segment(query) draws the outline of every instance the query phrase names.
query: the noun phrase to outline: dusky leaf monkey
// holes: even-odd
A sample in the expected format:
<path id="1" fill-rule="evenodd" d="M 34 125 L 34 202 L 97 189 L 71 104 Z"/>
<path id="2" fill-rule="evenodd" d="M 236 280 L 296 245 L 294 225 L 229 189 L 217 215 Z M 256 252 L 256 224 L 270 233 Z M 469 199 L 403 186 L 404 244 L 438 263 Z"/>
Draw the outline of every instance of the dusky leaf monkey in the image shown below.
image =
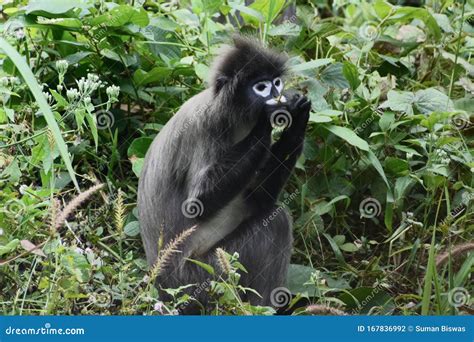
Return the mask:
<path id="1" fill-rule="evenodd" d="M 138 203 L 141 232 L 148 263 L 153 266 L 157 259 L 160 234 L 164 245 L 189 227 L 196 226 L 195 230 L 160 274 L 156 283 L 162 288 L 174 288 L 188 284 L 199 284 L 207 281 L 210 276 L 205 270 L 185 258 L 191 258 L 215 265 L 215 248 L 220 247 L 229 253 L 238 252 L 240 261 L 249 272 L 242 274 L 241 285 L 257 290 L 261 297 L 251 294 L 246 299 L 255 305 L 271 305 L 270 294 L 273 289 L 284 285 L 292 247 L 292 221 L 288 212 L 275 204 L 279 195 L 302 151 L 305 130 L 311 105 L 306 97 L 296 94 L 287 99 L 282 93 L 287 57 L 265 48 L 253 39 L 237 36 L 232 45 L 213 62 L 210 86 L 184 103 L 180 109 L 167 123 L 155 138 L 147 153 L 139 182 Z M 272 121 L 281 120 L 281 115 L 286 115 L 287 127 L 276 142 L 271 143 Z M 206 292 L 201 290 L 196 299 L 205 304 L 208 300 Z"/>

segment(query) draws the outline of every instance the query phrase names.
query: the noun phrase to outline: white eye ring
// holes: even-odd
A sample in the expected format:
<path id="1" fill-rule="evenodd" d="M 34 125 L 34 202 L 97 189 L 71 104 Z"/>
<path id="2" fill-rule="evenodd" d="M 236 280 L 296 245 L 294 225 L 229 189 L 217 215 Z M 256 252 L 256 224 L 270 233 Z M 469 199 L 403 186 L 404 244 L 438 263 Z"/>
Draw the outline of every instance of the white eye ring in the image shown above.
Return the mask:
<path id="1" fill-rule="evenodd" d="M 276 78 L 273 80 L 273 84 L 277 90 L 280 95 L 283 88 L 283 82 L 280 78 Z"/>
<path id="2" fill-rule="evenodd" d="M 259 96 L 264 97 L 264 98 L 269 96 L 271 92 L 272 84 L 272 82 L 268 81 L 263 81 L 256 83 L 253 87 L 253 91 Z"/>

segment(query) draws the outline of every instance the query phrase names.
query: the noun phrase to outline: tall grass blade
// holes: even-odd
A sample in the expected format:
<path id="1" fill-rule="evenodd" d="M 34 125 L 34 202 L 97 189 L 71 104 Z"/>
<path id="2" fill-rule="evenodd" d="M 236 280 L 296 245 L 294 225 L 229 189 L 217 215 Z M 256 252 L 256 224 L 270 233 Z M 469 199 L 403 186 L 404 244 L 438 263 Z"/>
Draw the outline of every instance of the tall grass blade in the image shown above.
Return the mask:
<path id="1" fill-rule="evenodd" d="M 66 144 L 62 137 L 59 127 L 49 106 L 45 99 L 41 89 L 32 72 L 22 56 L 4 39 L 0 37 L 0 49 L 9 57 L 21 74 L 27 84 L 47 122 L 48 126 L 51 131 L 56 142 L 61 156 L 63 159 L 70 176 L 77 190 L 80 191 L 68 152 Z"/>

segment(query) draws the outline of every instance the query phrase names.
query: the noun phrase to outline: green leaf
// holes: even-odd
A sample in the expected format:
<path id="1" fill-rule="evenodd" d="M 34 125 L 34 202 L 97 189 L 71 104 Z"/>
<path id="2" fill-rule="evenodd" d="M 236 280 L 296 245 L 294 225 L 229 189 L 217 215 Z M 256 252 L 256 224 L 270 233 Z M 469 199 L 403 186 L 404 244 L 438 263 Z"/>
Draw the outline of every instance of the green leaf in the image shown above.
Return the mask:
<path id="1" fill-rule="evenodd" d="M 348 142 L 350 144 L 360 149 L 365 151 L 369 151 L 369 146 L 367 142 L 359 137 L 355 132 L 348 128 L 332 125 L 327 127 L 326 127 L 330 132 L 334 134 Z"/>
<path id="2" fill-rule="evenodd" d="M 369 150 L 367 154 L 369 160 L 372 165 L 376 170 L 382 178 L 389 189 L 390 189 L 390 185 L 387 179 L 384 171 L 382 166 L 380 162 L 375 155 L 372 150 Z"/>
<path id="3" fill-rule="evenodd" d="M 310 284 L 306 284 L 310 281 L 312 274 L 316 272 L 316 269 L 308 266 L 296 264 L 290 264 L 288 271 L 287 279 L 288 283 L 287 286 L 291 293 L 295 295 L 300 293 L 304 296 L 312 296 L 315 291 L 314 285 Z"/>
<path id="4" fill-rule="evenodd" d="M 388 314 L 393 307 L 392 298 L 386 292 L 381 286 L 375 288 L 367 287 L 361 287 L 353 289 L 343 293 L 338 298 L 345 303 L 348 309 L 357 310 L 357 314 L 368 314 L 371 308 L 375 307 L 379 307 L 385 309 L 384 312 Z"/>
<path id="5" fill-rule="evenodd" d="M 60 14 L 65 13 L 76 8 L 83 9 L 87 9 L 89 6 L 87 2 L 82 0 L 30 0 L 28 4 L 25 8 L 26 14 L 42 14 L 36 12 L 44 12 L 54 14 Z"/>
<path id="6" fill-rule="evenodd" d="M 408 162 L 405 160 L 393 157 L 387 157 L 384 162 L 385 168 L 388 172 L 396 176 L 404 176 L 409 174 L 409 169 Z"/>
<path id="7" fill-rule="evenodd" d="M 343 251 L 351 253 L 358 251 L 360 249 L 355 244 L 351 243 L 346 243 L 339 246 L 339 248 Z"/>
<path id="8" fill-rule="evenodd" d="M 326 84 L 333 87 L 342 89 L 349 88 L 349 83 L 345 77 L 343 73 L 343 63 L 333 63 L 324 69 L 320 74 L 321 81 Z"/>
<path id="9" fill-rule="evenodd" d="M 331 236 L 325 233 L 324 232 L 324 236 L 328 241 L 332 249 L 335 254 L 336 259 L 340 262 L 338 263 L 345 265 L 346 263 L 343 255 L 337 243 L 331 237 Z"/>
<path id="10" fill-rule="evenodd" d="M 210 274 L 213 275 L 215 274 L 215 272 L 214 268 L 210 265 L 200 261 L 189 258 L 186 258 L 186 260 L 191 262 L 194 263 L 202 268 Z"/>
<path id="11" fill-rule="evenodd" d="M 428 29 L 428 33 L 434 36 L 435 40 L 439 40 L 441 37 L 441 30 L 436 21 L 429 11 L 423 8 L 419 8 L 413 7 L 406 6 L 402 7 L 398 7 L 395 12 L 386 23 L 394 23 L 407 22 L 413 19 L 418 19 L 424 22 L 424 23 Z"/>
<path id="12" fill-rule="evenodd" d="M 0 245 L 0 256 L 6 254 L 7 254 L 15 250 L 20 243 L 20 241 L 19 239 L 15 239 L 5 244 L 7 245 Z"/>
<path id="13" fill-rule="evenodd" d="M 141 171 L 143 167 L 144 163 L 144 158 L 134 158 L 132 162 L 132 170 L 137 177 L 138 178 L 140 177 Z"/>
<path id="14" fill-rule="evenodd" d="M 172 73 L 172 69 L 165 67 L 155 67 L 148 72 L 141 69 L 138 69 L 134 74 L 133 79 L 135 83 L 139 86 L 143 86 L 148 84 L 165 80 Z"/>
<path id="15" fill-rule="evenodd" d="M 299 73 L 303 71 L 311 70 L 312 69 L 316 69 L 329 64 L 333 62 L 333 58 L 324 58 L 322 59 L 312 60 L 307 62 L 294 65 L 290 67 L 290 71 L 297 73 Z"/>
<path id="16" fill-rule="evenodd" d="M 381 104 L 380 108 L 389 108 L 396 111 L 403 112 L 412 116 L 413 112 L 412 104 L 414 103 L 415 97 L 414 93 L 410 92 L 390 90 L 387 95 L 387 101 Z"/>
<path id="17" fill-rule="evenodd" d="M 149 23 L 148 13 L 142 8 L 136 8 L 129 5 L 120 5 L 115 7 L 105 14 L 98 16 L 94 17 L 89 23 L 94 26 L 101 25 L 112 27 L 122 27 L 128 24 L 134 24 L 138 26 L 143 27 L 147 26 Z"/>
<path id="18" fill-rule="evenodd" d="M 332 118 L 328 116 L 324 115 L 320 115 L 317 113 L 311 113 L 310 115 L 309 122 L 320 123 L 332 122 Z"/>
<path id="19" fill-rule="evenodd" d="M 294 23 L 288 22 L 283 23 L 277 26 L 272 26 L 268 32 L 268 35 L 273 36 L 295 36 L 295 37 L 299 35 L 302 29 L 302 27 Z"/>
<path id="20" fill-rule="evenodd" d="M 380 19 L 383 19 L 389 15 L 393 7 L 392 5 L 385 1 L 379 0 L 377 0 L 373 5 L 373 7 L 377 15 Z"/>
<path id="21" fill-rule="evenodd" d="M 414 104 L 419 111 L 424 114 L 429 114 L 436 111 L 454 111 L 454 105 L 447 95 L 434 88 L 429 88 L 424 90 L 420 90 L 415 93 Z"/>
<path id="22" fill-rule="evenodd" d="M 344 62 L 343 64 L 342 71 L 344 76 L 347 80 L 349 83 L 350 87 L 354 90 L 358 89 L 357 88 L 360 84 L 359 76 L 357 68 L 355 65 L 349 62 Z"/>
<path id="23" fill-rule="evenodd" d="M 140 158 L 144 158 L 149 147 L 153 141 L 153 138 L 149 137 L 139 137 L 134 140 L 130 145 L 127 152 L 128 157 L 132 157 L 132 156 Z"/>
<path id="24" fill-rule="evenodd" d="M 272 23 L 281 11 L 285 3 L 285 0 L 255 0 L 251 5 L 246 7 L 246 10 L 242 11 L 240 8 L 241 14 L 245 21 L 249 23 L 254 25 L 258 25 L 262 21 L 268 24 Z M 250 10 L 251 12 L 247 11 Z M 258 15 L 255 14 L 258 13 Z"/>
<path id="25" fill-rule="evenodd" d="M 140 226 L 138 221 L 130 221 L 124 228 L 124 233 L 128 236 L 134 237 L 140 234 Z"/>
<path id="26" fill-rule="evenodd" d="M 91 273 L 90 265 L 84 255 L 73 251 L 69 251 L 68 253 L 64 255 L 61 259 L 61 264 L 66 268 L 69 273 L 75 277 L 77 281 L 82 283 L 88 281 L 90 277 Z"/>
<path id="27" fill-rule="evenodd" d="M 67 146 L 62 137 L 61 132 L 49 105 L 48 105 L 40 87 L 33 74 L 23 57 L 7 42 L 2 38 L 0 38 L 0 47 L 11 60 L 23 77 L 35 99 L 40 109 L 44 116 L 49 128 L 51 131 L 70 176 L 77 190 L 80 190 L 72 165 L 69 155 Z"/>

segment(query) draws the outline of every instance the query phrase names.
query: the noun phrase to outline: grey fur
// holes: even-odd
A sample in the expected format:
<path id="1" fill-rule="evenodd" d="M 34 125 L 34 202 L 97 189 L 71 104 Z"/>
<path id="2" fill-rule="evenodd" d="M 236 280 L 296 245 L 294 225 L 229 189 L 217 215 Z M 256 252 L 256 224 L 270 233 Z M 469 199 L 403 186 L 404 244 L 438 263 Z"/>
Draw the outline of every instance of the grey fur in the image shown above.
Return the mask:
<path id="1" fill-rule="evenodd" d="M 197 225 L 196 230 L 182 246 L 182 253 L 177 255 L 163 271 L 158 280 L 158 285 L 164 288 L 175 288 L 182 285 L 207 283 L 210 275 L 193 263 L 185 262 L 184 258 L 189 257 L 215 265 L 214 249 L 222 246 L 228 253 L 239 252 L 241 262 L 249 271 L 241 277 L 242 285 L 254 288 L 261 294 L 261 298 L 250 295 L 247 299 L 254 304 L 271 305 L 270 294 L 273 289 L 284 284 L 291 251 L 292 238 L 290 218 L 286 210 L 279 210 L 274 219 L 264 225 L 263 221 L 277 209 L 275 203 L 279 193 L 300 153 L 309 109 L 307 100 L 297 96 L 291 102 L 290 111 L 298 116 L 300 123 L 284 134 L 279 142 L 271 146 L 268 107 L 264 102 L 250 98 L 245 91 L 252 79 L 259 76 L 259 71 L 269 77 L 280 76 L 284 71 L 284 57 L 266 49 L 248 39 L 236 38 L 235 47 L 228 48 L 213 66 L 212 86 L 188 100 L 163 128 L 153 142 L 146 156 L 139 184 L 138 203 L 141 232 L 147 259 L 150 266 L 156 262 L 158 251 L 158 241 L 162 229 L 165 244 L 188 228 Z M 186 201 L 202 204 L 199 214 L 186 215 L 181 208 Z M 195 297 L 206 306 L 208 298 L 204 291 Z"/>

